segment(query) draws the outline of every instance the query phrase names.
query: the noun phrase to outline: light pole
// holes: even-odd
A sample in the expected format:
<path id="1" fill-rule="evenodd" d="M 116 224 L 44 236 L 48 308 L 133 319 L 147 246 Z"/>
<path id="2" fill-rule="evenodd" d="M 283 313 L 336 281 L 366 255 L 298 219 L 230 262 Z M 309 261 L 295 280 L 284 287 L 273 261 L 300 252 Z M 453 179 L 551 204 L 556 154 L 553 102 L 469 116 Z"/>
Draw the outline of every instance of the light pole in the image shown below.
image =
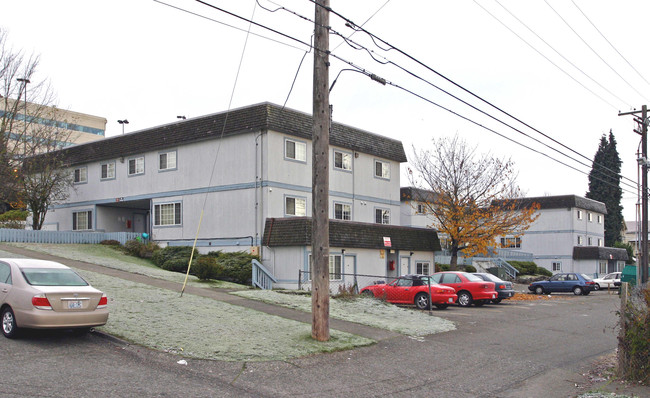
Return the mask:
<path id="1" fill-rule="evenodd" d="M 129 124 L 129 121 L 126 119 L 122 119 L 124 120 L 118 120 L 117 122 L 122 125 L 122 134 L 124 134 L 124 126 L 125 124 Z"/>
<path id="2" fill-rule="evenodd" d="M 23 137 L 26 146 L 27 134 L 27 84 L 31 82 L 28 78 L 19 78 L 16 80 L 23 84 L 24 96 L 25 107 L 24 114 L 24 137 Z"/>

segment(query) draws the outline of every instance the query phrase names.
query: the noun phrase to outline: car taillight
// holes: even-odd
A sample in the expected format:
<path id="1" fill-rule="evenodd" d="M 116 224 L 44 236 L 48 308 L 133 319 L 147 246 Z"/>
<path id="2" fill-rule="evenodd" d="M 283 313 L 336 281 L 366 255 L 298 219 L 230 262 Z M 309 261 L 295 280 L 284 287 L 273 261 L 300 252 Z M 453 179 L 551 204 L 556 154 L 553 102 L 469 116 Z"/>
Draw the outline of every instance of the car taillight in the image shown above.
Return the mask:
<path id="1" fill-rule="evenodd" d="M 588 285 L 592 285 L 596 283 L 592 281 L 591 281 L 587 281 L 586 284 Z"/>
<path id="2" fill-rule="evenodd" d="M 499 285 L 499 289 L 505 289 L 506 287 L 506 286 L 502 284 L 503 285 Z"/>
<path id="3" fill-rule="evenodd" d="M 50 303 L 45 294 L 40 294 L 32 297 L 32 303 L 35 308 L 40 309 L 47 310 L 51 310 L 52 308 Z"/>
<path id="4" fill-rule="evenodd" d="M 106 308 L 108 303 L 107 296 L 104 294 L 103 294 L 97 306 L 97 308 Z"/>

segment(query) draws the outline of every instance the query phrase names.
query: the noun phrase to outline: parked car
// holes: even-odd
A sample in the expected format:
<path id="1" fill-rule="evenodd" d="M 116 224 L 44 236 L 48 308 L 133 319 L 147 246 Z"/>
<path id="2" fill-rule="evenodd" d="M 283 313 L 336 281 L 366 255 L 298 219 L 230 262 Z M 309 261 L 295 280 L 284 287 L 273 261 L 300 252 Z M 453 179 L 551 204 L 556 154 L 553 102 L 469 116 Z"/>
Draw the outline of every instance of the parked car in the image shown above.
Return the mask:
<path id="1" fill-rule="evenodd" d="M 439 272 L 432 275 L 432 279 L 437 283 L 454 288 L 458 297 L 456 302 L 461 306 L 469 306 L 473 304 L 480 307 L 488 301 L 497 299 L 498 295 L 495 289 L 495 283 L 486 281 L 470 273 L 457 271 L 447 271 L 445 272 Z"/>
<path id="2" fill-rule="evenodd" d="M 559 273 L 552 276 L 549 280 L 533 282 L 528 287 L 529 290 L 538 294 L 546 294 L 556 292 L 572 292 L 576 295 L 588 295 L 593 290 L 595 290 L 595 282 L 589 277 L 582 273 Z"/>
<path id="3" fill-rule="evenodd" d="M 500 303 L 503 299 L 507 299 L 513 297 L 515 292 L 512 282 L 504 281 L 496 276 L 492 274 L 488 273 L 472 273 L 485 281 L 495 282 L 495 289 L 497 293 L 497 298 L 492 300 L 493 303 Z"/>
<path id="4" fill-rule="evenodd" d="M 391 303 L 400 304 L 413 304 L 420 309 L 429 309 L 429 289 L 430 277 L 426 275 L 419 275 L 415 274 L 400 277 L 387 284 L 381 283 L 365 287 L 359 293 L 371 297 L 382 298 Z M 431 303 L 437 308 L 443 309 L 454 303 L 457 298 L 454 289 L 431 282 L 430 290 L 431 294 Z"/>
<path id="5" fill-rule="evenodd" d="M 104 325 L 108 320 L 107 296 L 91 286 L 80 276 L 70 268 L 57 262 L 32 259 L 0 259 L 0 316 L 2 323 L 2 331 L 5 337 L 12 338 L 16 337 L 22 328 L 48 329 L 53 328 L 68 328 L 86 330 L 96 326 Z"/>
<path id="6" fill-rule="evenodd" d="M 613 272 L 607 274 L 600 278 L 593 279 L 594 283 L 595 283 L 594 290 L 599 290 L 602 288 L 610 289 L 615 287 L 615 282 L 620 282 L 621 276 L 621 272 Z"/>

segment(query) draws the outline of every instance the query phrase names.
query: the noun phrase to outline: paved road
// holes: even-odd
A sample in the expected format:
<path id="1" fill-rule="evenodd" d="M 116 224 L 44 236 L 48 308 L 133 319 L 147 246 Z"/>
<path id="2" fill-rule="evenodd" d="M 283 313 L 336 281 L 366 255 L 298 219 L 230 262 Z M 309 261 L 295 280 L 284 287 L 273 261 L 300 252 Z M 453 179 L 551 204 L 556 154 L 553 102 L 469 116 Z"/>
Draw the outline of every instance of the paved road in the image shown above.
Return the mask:
<path id="1" fill-rule="evenodd" d="M 585 297 L 568 294 L 554 300 L 527 302 L 504 302 L 499 305 L 466 308 L 452 307 L 434 314 L 457 322 L 458 330 L 420 338 L 377 332 L 378 343 L 371 347 L 280 362 L 247 363 L 188 360 L 188 366 L 176 364 L 180 357 L 165 353 L 155 352 L 96 335 L 78 336 L 68 332 L 33 332 L 16 341 L 0 338 L 0 396 L 79 397 L 185 396 L 189 397 L 230 396 L 339 396 L 360 397 L 386 395 L 401 397 L 564 397 L 581 393 L 574 385 L 585 381 L 580 372 L 599 356 L 613 352 L 616 345 L 617 297 L 601 290 Z"/>

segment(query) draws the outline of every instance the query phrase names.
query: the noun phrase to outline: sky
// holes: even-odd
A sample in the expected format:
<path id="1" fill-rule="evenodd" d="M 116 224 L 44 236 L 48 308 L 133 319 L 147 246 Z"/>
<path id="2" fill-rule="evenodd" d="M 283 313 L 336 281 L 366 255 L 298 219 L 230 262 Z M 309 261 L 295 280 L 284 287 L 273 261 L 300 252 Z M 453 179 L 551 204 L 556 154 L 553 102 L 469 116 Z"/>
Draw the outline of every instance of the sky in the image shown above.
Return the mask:
<path id="1" fill-rule="evenodd" d="M 330 37 L 330 84 L 336 80 L 330 96 L 335 121 L 402 141 L 409 159 L 415 150 L 431 148 L 433 138 L 459 136 L 481 153 L 514 161 L 520 187 L 527 196 L 585 194 L 588 188 L 588 172 L 602 135 L 613 131 L 622 163 L 624 219 L 635 220 L 638 147 L 640 142 L 632 116 L 618 116 L 650 102 L 650 54 L 645 48 L 645 28 L 650 2 L 639 0 L 454 0 L 330 0 L 331 9 L 385 42 L 372 41 L 366 33 L 352 31 L 337 14 L 330 14 L 330 26 L 352 45 L 333 33 Z M 106 137 L 123 133 L 118 120 L 128 118 L 127 133 L 177 121 L 177 116 L 196 117 L 267 101 L 311 114 L 312 106 L 313 52 L 309 52 L 315 5 L 309 0 L 167 0 L 36 0 L 4 1 L 0 18 L 0 27 L 8 31 L 9 43 L 17 50 L 40 55 L 40 66 L 35 80 L 48 80 L 56 92 L 58 107 L 107 118 Z M 352 68 L 380 76 L 390 83 L 383 86 Z M 227 13 L 238 15 L 270 29 L 252 25 Z M 401 185 L 409 185 L 404 172 L 408 165 L 403 163 Z"/>

